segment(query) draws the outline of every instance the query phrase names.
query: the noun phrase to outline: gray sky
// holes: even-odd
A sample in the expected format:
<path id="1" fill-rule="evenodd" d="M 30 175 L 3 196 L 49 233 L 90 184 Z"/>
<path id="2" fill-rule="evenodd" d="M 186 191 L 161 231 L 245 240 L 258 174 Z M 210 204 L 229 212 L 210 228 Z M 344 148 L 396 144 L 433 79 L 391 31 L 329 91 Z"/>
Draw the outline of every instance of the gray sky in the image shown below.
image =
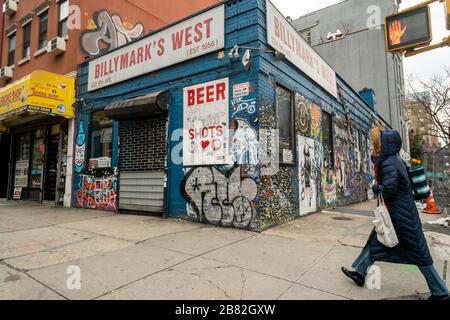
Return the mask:
<path id="1" fill-rule="evenodd" d="M 427 77 L 434 73 L 439 72 L 443 66 L 450 66 L 450 47 L 438 49 L 412 57 L 406 58 L 404 64 L 406 77 L 411 74 L 417 75 L 419 77 Z M 285 16 L 289 16 L 293 19 L 308 13 L 328 6 L 340 2 L 337 0 L 271 0 L 274 4 Z M 450 35 L 450 31 L 445 29 L 443 3 L 433 3 L 431 8 L 433 27 L 433 43 L 439 43 L 445 36 Z M 423 2 L 423 0 L 403 0 L 401 10 L 418 3 Z"/>

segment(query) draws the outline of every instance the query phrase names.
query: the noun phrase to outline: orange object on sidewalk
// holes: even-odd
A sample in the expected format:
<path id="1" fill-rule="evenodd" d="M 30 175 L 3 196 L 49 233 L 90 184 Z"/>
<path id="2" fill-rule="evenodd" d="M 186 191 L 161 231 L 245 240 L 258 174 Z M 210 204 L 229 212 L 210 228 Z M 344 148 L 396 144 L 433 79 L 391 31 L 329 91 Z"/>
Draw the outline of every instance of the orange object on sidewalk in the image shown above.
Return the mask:
<path id="1" fill-rule="evenodd" d="M 426 208 L 421 212 L 428 214 L 439 214 L 441 213 L 438 209 L 435 202 L 432 192 L 431 193 L 426 202 Z"/>

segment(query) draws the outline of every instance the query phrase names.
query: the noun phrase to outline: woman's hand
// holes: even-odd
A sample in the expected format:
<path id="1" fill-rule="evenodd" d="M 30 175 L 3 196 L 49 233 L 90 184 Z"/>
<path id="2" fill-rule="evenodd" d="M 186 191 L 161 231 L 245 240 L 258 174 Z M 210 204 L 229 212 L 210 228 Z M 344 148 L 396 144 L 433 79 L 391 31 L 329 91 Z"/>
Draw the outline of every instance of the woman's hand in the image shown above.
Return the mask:
<path id="1" fill-rule="evenodd" d="M 379 183 L 374 183 L 372 187 L 372 190 L 375 195 L 378 196 L 380 192 L 380 185 L 377 184 Z"/>

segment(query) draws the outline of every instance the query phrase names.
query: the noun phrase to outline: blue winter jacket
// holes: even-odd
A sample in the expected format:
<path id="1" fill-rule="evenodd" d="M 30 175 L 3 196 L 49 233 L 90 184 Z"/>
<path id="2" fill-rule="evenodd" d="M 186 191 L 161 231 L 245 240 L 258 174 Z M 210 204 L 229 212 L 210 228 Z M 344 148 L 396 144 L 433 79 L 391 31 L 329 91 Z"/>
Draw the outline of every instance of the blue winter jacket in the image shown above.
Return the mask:
<path id="1" fill-rule="evenodd" d="M 402 140 L 399 133 L 394 130 L 387 130 L 381 132 L 381 153 L 379 157 L 373 159 L 374 163 L 379 165 L 379 173 L 381 180 L 381 184 L 375 189 L 375 193 L 381 193 L 384 199 L 388 201 L 390 205 L 390 215 L 400 243 L 394 248 L 388 248 L 381 244 L 377 239 L 376 232 L 372 232 L 368 243 L 370 251 L 374 260 L 394 263 L 411 264 L 421 266 L 428 266 L 433 264 L 433 260 L 430 254 L 426 240 L 424 235 L 420 218 L 414 201 L 414 197 L 410 181 L 405 164 L 398 156 L 402 145 Z"/>

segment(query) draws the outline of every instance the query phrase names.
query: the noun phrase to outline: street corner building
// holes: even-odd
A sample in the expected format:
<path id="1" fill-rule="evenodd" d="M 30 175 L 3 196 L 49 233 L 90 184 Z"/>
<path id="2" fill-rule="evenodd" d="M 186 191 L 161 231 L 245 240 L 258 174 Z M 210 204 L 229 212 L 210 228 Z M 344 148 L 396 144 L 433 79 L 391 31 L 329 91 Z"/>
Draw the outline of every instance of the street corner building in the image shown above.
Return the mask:
<path id="1" fill-rule="evenodd" d="M 73 105 L 75 96 L 75 79 L 44 71 L 36 70 L 23 78 L 0 89 L 0 132 L 9 134 L 10 139 L 2 144 L 1 157 L 5 160 L 9 160 L 10 165 L 9 179 L 2 178 L 2 183 L 8 183 L 9 197 L 18 200 L 27 200 L 38 201 L 49 200 L 61 205 L 64 201 L 66 183 L 68 140 L 68 121 L 74 117 Z"/>
<path id="2" fill-rule="evenodd" d="M 77 84 L 78 102 L 75 129 L 72 203 L 75 207 L 156 214 L 210 224 L 258 231 L 328 207 L 367 200 L 373 175 L 370 163 L 370 127 L 383 121 L 376 113 L 308 44 L 292 27 L 270 1 L 241 0 L 223 2 L 151 33 L 135 41 L 89 60 L 79 66 Z"/>

